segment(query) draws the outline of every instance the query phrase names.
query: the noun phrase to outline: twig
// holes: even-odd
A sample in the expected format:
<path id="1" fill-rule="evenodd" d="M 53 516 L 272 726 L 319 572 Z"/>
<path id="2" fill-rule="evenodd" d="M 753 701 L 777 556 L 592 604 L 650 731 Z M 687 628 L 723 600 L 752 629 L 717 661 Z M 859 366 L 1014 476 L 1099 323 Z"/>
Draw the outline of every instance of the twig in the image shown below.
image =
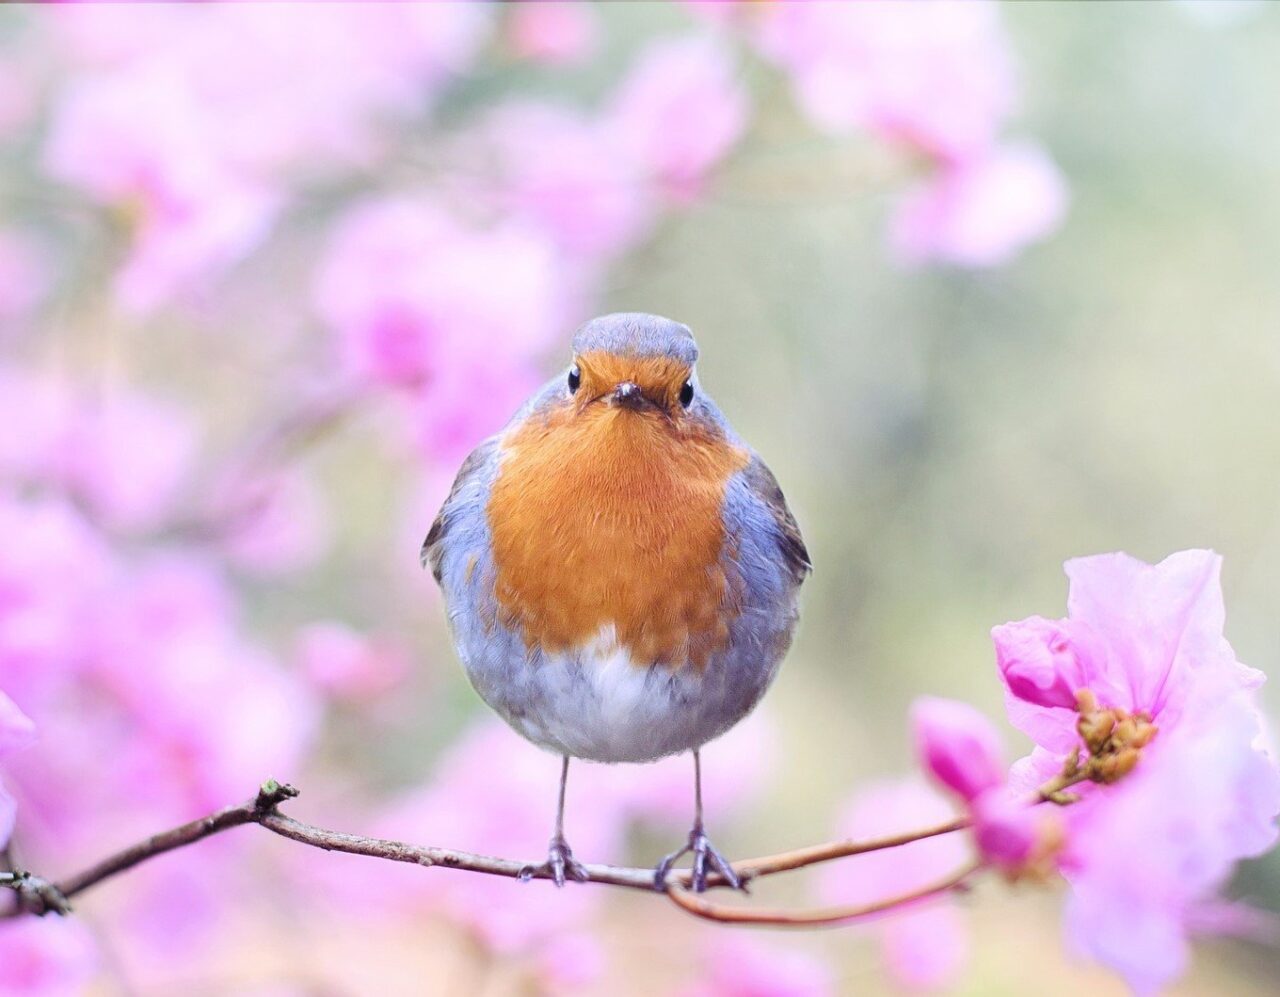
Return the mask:
<path id="1" fill-rule="evenodd" d="M 54 883 L 20 872 L 0 874 L 0 884 L 17 890 L 19 903 L 1 916 L 69 911 L 69 899 L 153 857 L 195 843 L 220 832 L 247 824 L 256 824 L 290 840 L 316 848 L 429 867 L 450 868 L 510 878 L 550 878 L 550 872 L 527 873 L 529 862 L 335 831 L 305 823 L 279 813 L 278 805 L 299 795 L 294 787 L 268 780 L 253 799 L 151 837 L 106 858 L 83 871 Z M 745 881 L 861 853 L 891 848 L 964 828 L 968 821 L 958 820 L 916 832 L 863 841 L 839 841 L 734 863 L 734 868 Z M 653 869 L 587 864 L 587 882 L 655 892 Z M 687 888 L 691 877 L 687 870 L 672 872 L 668 887 Z M 723 886 L 722 877 L 708 877 L 708 886 Z"/>
<path id="2" fill-rule="evenodd" d="M 910 892 L 864 904 L 814 908 L 797 911 L 759 907 L 740 907 L 710 901 L 689 891 L 685 885 L 668 884 L 667 895 L 677 906 L 698 917 L 723 923 L 805 927 L 834 926 L 873 918 L 879 915 L 917 905 L 964 888 L 969 878 L 983 867 L 981 861 L 973 861 L 943 880 Z"/>

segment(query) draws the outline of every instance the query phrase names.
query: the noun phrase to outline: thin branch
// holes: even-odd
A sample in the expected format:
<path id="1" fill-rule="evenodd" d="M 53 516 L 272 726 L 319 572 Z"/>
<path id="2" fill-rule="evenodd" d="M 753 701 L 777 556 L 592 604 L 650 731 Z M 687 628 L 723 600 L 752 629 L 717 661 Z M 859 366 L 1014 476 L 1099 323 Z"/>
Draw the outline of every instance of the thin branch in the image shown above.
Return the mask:
<path id="1" fill-rule="evenodd" d="M 763 907 L 743 907 L 713 902 L 689 891 L 687 887 L 673 883 L 668 885 L 667 895 L 678 907 L 698 917 L 723 923 L 805 927 L 835 926 L 873 918 L 886 913 L 917 905 L 965 888 L 970 877 L 984 867 L 980 861 L 973 861 L 945 879 L 919 889 L 866 904 L 812 908 L 798 911 Z"/>
<path id="2" fill-rule="evenodd" d="M 1 916 L 69 911 L 69 899 L 158 855 L 184 847 L 234 827 L 255 823 L 281 836 L 311 847 L 422 866 L 449 868 L 524 880 L 550 878 L 550 873 L 531 868 L 531 863 L 450 849 L 334 831 L 298 821 L 279 812 L 278 805 L 299 795 L 292 786 L 269 780 L 252 799 L 156 835 L 101 860 L 89 868 L 54 883 L 22 871 L 0 873 L 0 886 L 10 887 L 18 893 L 18 903 Z M 916 832 L 862 841 L 839 841 L 734 863 L 734 870 L 746 881 L 848 856 L 890 848 L 964 828 L 968 822 L 962 819 Z M 656 892 L 653 869 L 587 864 L 587 882 Z M 691 876 L 686 869 L 672 872 L 668 886 L 687 889 Z M 722 876 L 708 877 L 708 886 L 724 886 Z"/>

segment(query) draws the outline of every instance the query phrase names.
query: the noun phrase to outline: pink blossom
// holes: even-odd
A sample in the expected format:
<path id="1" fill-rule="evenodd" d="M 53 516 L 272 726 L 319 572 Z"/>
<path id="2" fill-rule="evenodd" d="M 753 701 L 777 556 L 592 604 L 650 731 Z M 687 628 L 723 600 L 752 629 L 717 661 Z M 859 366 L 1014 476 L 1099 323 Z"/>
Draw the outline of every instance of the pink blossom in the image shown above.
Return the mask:
<path id="1" fill-rule="evenodd" d="M 172 7 L 142 10 L 130 18 L 110 10 L 81 7 L 57 12 L 62 51 L 106 77 L 141 75 L 158 70 L 171 74 L 171 81 L 196 106 L 191 131 L 202 136 L 211 161 L 222 161 L 235 170 L 259 175 L 292 169 L 314 174 L 319 168 L 367 161 L 377 144 L 375 124 L 381 115 L 419 111 L 450 79 L 466 69 L 486 35 L 492 16 L 480 4 L 328 5 L 305 14 L 306 45 L 296 44 L 303 14 L 291 5 L 245 5 L 194 8 Z"/>
<path id="2" fill-rule="evenodd" d="M 760 936 L 718 934 L 708 937 L 706 979 L 681 992 L 684 997 L 824 997 L 837 993 L 836 978 L 831 966 L 815 955 L 797 946 L 764 939 Z"/>
<path id="3" fill-rule="evenodd" d="M 1086 687 L 1085 672 L 1097 667 L 1095 663 L 1081 664 L 1080 655 L 1092 657 L 1098 653 L 1087 625 L 1070 621 L 1052 621 L 1039 617 L 1031 617 L 1017 624 L 1008 624 L 993 628 L 992 637 L 996 645 L 998 668 L 1011 696 L 1039 706 L 1075 710 L 1077 705 L 1076 692 Z"/>
<path id="4" fill-rule="evenodd" d="M 697 193 L 704 175 L 723 158 L 744 133 L 750 105 L 745 90 L 735 77 L 736 68 L 729 50 L 711 35 L 697 35 L 656 42 L 643 52 L 614 94 L 609 114 L 618 149 L 641 167 L 643 173 L 677 199 L 686 199 Z"/>
<path id="5" fill-rule="evenodd" d="M 993 725 L 978 710 L 958 701 L 925 697 L 913 703 L 911 718 L 918 756 L 927 772 L 964 802 L 972 820 L 974 841 L 985 861 L 1015 876 L 1049 855 L 1058 837 L 1057 826 L 1051 815 L 1029 804 L 1029 794 L 1007 786 L 1001 739 Z"/>
<path id="6" fill-rule="evenodd" d="M 67 681 L 88 653 L 91 637 L 85 624 L 117 572 L 116 561 L 100 535 L 65 500 L 50 498 L 16 498 L 0 490 L 0 670 L 6 691 L 31 714 L 37 704 Z"/>
<path id="7" fill-rule="evenodd" d="M 1048 812 L 1029 805 L 1025 798 L 1002 786 L 987 790 L 973 801 L 972 810 L 975 843 L 985 859 L 1000 868 L 1015 873 L 1027 868 L 1037 857 L 1036 853 L 1051 833 L 1048 826 L 1052 819 Z"/>
<path id="8" fill-rule="evenodd" d="M 0 994 L 4 997 L 73 997 L 84 993 L 97 971 L 96 947 L 87 925 L 74 918 L 41 918 L 25 917 L 0 922 Z"/>
<path id="9" fill-rule="evenodd" d="M 1154 993 L 1182 975 L 1188 962 L 1188 935 L 1208 926 L 1203 915 L 1219 906 L 1215 900 L 1239 860 L 1264 854 L 1276 841 L 1275 815 L 1280 811 L 1280 780 L 1273 755 L 1263 745 L 1258 711 L 1241 695 L 1160 735 L 1136 770 L 1121 783 L 1103 790 L 1070 810 L 1070 844 L 1061 864 L 1073 891 L 1066 910 L 1067 933 L 1075 949 L 1118 970 L 1137 993 Z"/>
<path id="10" fill-rule="evenodd" d="M 214 519 L 225 524 L 219 540 L 231 563 L 244 570 L 260 575 L 275 575 L 302 570 L 315 565 L 327 549 L 332 533 L 326 506 L 313 479 L 295 466 L 233 482 L 214 504 Z"/>
<path id="11" fill-rule="evenodd" d="M 1058 168 L 1041 149 L 1025 145 L 1000 146 L 986 153 L 943 166 L 900 201 L 892 222 L 892 240 L 901 258 L 908 262 L 936 261 L 969 267 L 989 267 L 1004 264 L 1029 244 L 1042 240 L 1060 226 L 1067 207 L 1067 190 Z"/>
<path id="12" fill-rule="evenodd" d="M 337 334 L 342 363 L 352 378 L 365 384 L 395 387 L 408 393 L 424 451 L 454 459 L 501 426 L 539 379 L 538 357 L 563 331 L 566 310 L 565 287 L 555 252 L 543 236 L 515 222 L 482 229 L 464 226 L 426 198 L 400 197 L 367 203 L 352 210 L 338 225 L 318 272 L 314 294 L 318 313 Z"/>
<path id="13" fill-rule="evenodd" d="M 1254 701 L 1261 674 L 1240 664 L 1223 636 L 1224 612 L 1217 554 L 1193 550 L 1172 555 L 1156 566 L 1119 553 L 1068 561 L 1069 619 L 1052 628 L 1038 618 L 997 629 L 1002 646 L 1047 643 L 1051 663 L 1069 673 L 1064 681 L 1082 681 L 1102 706 L 1150 716 L 1158 734 L 1142 750 L 1136 769 L 1113 785 L 1085 786 L 1084 799 L 1064 811 L 1069 838 L 1060 863 L 1073 888 L 1067 920 L 1074 943 L 1082 951 L 1120 970 L 1138 992 L 1151 992 L 1179 975 L 1187 960 L 1186 936 L 1239 860 L 1260 854 L 1276 841 L 1275 817 L 1280 810 L 1280 776 Z M 1063 753 L 1079 743 L 1074 712 L 1016 698 L 1010 688 L 1010 719 L 1037 741 L 1037 750 L 1015 768 L 1015 782 L 1033 785 L 1057 770 Z"/>
<path id="14" fill-rule="evenodd" d="M 953 984 L 968 962 L 968 931 L 957 904 L 942 898 L 875 923 L 869 929 L 878 937 L 887 969 L 901 985 L 915 989 L 937 989 Z M 944 834 L 896 848 L 868 853 L 830 867 L 822 877 L 822 895 L 833 904 L 868 903 L 924 888 L 955 872 L 965 861 L 969 850 L 963 837 Z M 864 839 L 911 831 L 954 819 L 954 810 L 937 792 L 915 780 L 873 782 L 853 798 L 839 822 L 837 834 L 852 839 Z"/>
<path id="15" fill-rule="evenodd" d="M 269 233 L 282 206 L 282 171 L 323 175 L 325 165 L 372 161 L 379 145 L 375 123 L 381 114 L 413 112 L 470 58 L 489 16 L 476 5 L 327 6 L 305 14 L 307 45 L 296 44 L 302 11 L 288 5 L 230 5 L 140 14 L 137 19 L 99 12 L 62 14 L 62 24 L 100 66 L 82 76 L 59 100 L 45 157 L 48 172 L 120 214 L 129 224 L 130 254 L 115 282 L 120 300 L 127 308 L 145 312 L 229 269 Z"/>
<path id="16" fill-rule="evenodd" d="M 101 79 L 82 79 L 63 95 L 55 114 L 45 153 L 45 163 L 52 177 L 77 187 L 96 200 L 123 213 L 131 227 L 131 253 L 115 282 L 122 304 L 135 311 L 147 311 L 208 272 L 221 271 L 244 255 L 267 233 L 278 206 L 278 197 L 260 183 L 229 171 L 216 155 L 213 138 L 201 130 L 202 117 L 198 101 L 185 84 L 180 66 L 159 62 Z"/>
<path id="17" fill-rule="evenodd" d="M 325 621 L 310 624 L 299 632 L 296 639 L 295 658 L 302 672 L 321 691 L 338 700 L 360 702 L 378 698 L 401 686 L 410 673 L 412 665 L 407 650 L 396 642 L 383 638 L 370 638 L 341 623 Z"/>
<path id="18" fill-rule="evenodd" d="M 1261 673 L 1239 663 L 1222 633 L 1225 616 L 1220 581 L 1221 558 L 1209 551 L 1192 550 L 1175 553 L 1154 567 L 1122 553 L 1074 559 L 1065 563 L 1070 585 L 1067 619 L 1048 626 L 1039 616 L 994 629 L 999 653 L 1014 645 L 1029 655 L 1037 643 L 1044 645 L 1049 664 L 1062 671 L 1061 681 L 1091 689 L 1103 707 L 1120 707 L 1130 712 L 1144 711 L 1164 733 L 1180 722 L 1190 706 L 1198 712 L 1237 692 L 1252 692 L 1264 681 Z M 1052 752 L 1063 753 L 1079 743 L 1074 712 L 1011 697 L 1009 718 L 1038 744 Z"/>
<path id="19" fill-rule="evenodd" d="M 17 368 L 0 368 L 0 418 L 25 427 L 26 432 L 9 434 L 0 441 L 0 474 L 65 488 L 91 509 L 95 517 L 118 529 L 133 530 L 155 525 L 170 509 L 190 470 L 198 437 L 191 416 L 181 407 L 122 387 L 94 388 Z"/>
<path id="20" fill-rule="evenodd" d="M 568 2 L 543 2 L 539 1 L 514 4 L 509 11 L 508 40 L 513 53 L 518 57 L 550 65 L 557 66 L 579 62 L 591 54 L 597 46 L 600 27 L 598 13 L 588 5 Z"/>
<path id="21" fill-rule="evenodd" d="M 44 653 L 58 666 L 32 673 L 25 660 L 38 661 L 33 648 L 0 639 L 0 660 L 6 675 L 17 674 L 23 706 L 39 718 L 44 735 L 38 748 L 15 757 L 9 767 L 25 812 L 42 831 L 33 837 L 58 855 L 82 855 L 99 846 L 103 833 L 136 834 L 225 805 L 273 773 L 287 779 L 295 770 L 315 728 L 316 708 L 306 689 L 288 678 L 278 664 L 239 634 L 236 607 L 223 579 L 201 559 L 172 555 L 122 567 L 83 592 L 62 590 L 75 571 L 34 587 L 27 578 L 21 616 L 51 630 Z M 28 530 L 55 515 L 54 508 L 25 510 Z M 29 622 L 19 630 L 19 639 L 35 627 Z"/>
<path id="22" fill-rule="evenodd" d="M 7 754 L 30 743 L 34 736 L 34 724 L 13 702 L 4 692 L 0 690 L 0 761 Z M 16 805 L 6 790 L 2 780 L 0 782 L 0 850 L 6 846 L 13 831 L 16 811 Z"/>
<path id="23" fill-rule="evenodd" d="M 835 133 L 866 128 L 944 160 L 963 160 L 988 147 L 1014 106 L 1015 80 L 1008 47 L 995 3 L 975 1 L 933 0 L 915 3 L 773 4 L 761 13 L 758 38 L 761 49 L 789 73 L 801 108 L 816 124 Z"/>
<path id="24" fill-rule="evenodd" d="M 967 802 L 971 802 L 984 792 L 1003 783 L 1005 770 L 998 737 L 991 724 L 979 711 L 961 702 L 931 697 L 916 699 L 911 710 L 911 722 L 918 756 L 932 776 Z"/>
<path id="25" fill-rule="evenodd" d="M 234 606 L 222 578 L 201 559 L 179 556 L 157 558 L 141 566 L 127 584 L 118 590 L 110 624 L 94 664 L 94 674 L 133 723 L 136 735 L 127 741 L 113 767 L 126 785 L 155 787 L 160 803 L 196 813 L 226 804 L 274 773 L 285 780 L 295 773 L 317 722 L 316 703 L 301 684 L 289 678 L 279 664 L 237 632 Z"/>
<path id="26" fill-rule="evenodd" d="M 640 172 L 642 165 L 620 153 L 607 123 L 557 104 L 521 99 L 498 106 L 484 122 L 473 140 L 490 151 L 499 170 L 495 208 L 525 220 L 542 230 L 564 251 L 576 260 L 593 261 L 603 255 L 612 256 L 630 247 L 647 232 L 655 209 Z M 520 6 L 544 7 L 541 3 Z"/>
<path id="27" fill-rule="evenodd" d="M 18 748 L 24 747 L 33 740 L 35 732 L 34 724 L 3 691 L 0 691 L 0 757 Z"/>
<path id="28" fill-rule="evenodd" d="M 551 992 L 560 993 L 580 989 L 599 982 L 608 967 L 608 953 L 600 938 L 588 931 L 580 930 L 559 934 L 543 943 L 537 955 L 537 968 L 540 979 L 551 986 Z"/>

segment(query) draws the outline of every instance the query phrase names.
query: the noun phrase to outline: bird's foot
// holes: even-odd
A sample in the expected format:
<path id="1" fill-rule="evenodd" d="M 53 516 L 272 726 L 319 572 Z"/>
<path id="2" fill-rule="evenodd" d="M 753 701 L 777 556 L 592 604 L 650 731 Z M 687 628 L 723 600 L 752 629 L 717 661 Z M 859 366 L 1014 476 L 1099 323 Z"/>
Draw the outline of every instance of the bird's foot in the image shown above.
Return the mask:
<path id="1" fill-rule="evenodd" d="M 585 866 L 576 860 L 566 840 L 562 837 L 557 835 L 550 840 L 547 861 L 537 866 L 529 865 L 522 868 L 517 876 L 523 883 L 535 878 L 551 878 L 558 887 L 563 887 L 568 879 L 578 882 L 587 882 L 590 878 Z"/>
<path id="2" fill-rule="evenodd" d="M 696 893 L 706 891 L 708 872 L 718 873 L 727 885 L 736 890 L 745 890 L 743 882 L 730 863 L 712 844 L 700 822 L 694 826 L 684 847 L 664 857 L 655 868 L 655 887 L 665 892 L 668 877 L 676 862 L 686 854 L 692 854 L 690 886 Z"/>

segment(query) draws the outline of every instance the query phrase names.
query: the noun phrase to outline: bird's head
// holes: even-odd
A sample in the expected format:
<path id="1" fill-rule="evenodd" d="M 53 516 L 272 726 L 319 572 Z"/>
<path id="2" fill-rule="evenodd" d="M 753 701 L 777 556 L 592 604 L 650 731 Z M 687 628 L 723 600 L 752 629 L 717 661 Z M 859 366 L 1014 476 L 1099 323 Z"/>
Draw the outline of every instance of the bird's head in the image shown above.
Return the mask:
<path id="1" fill-rule="evenodd" d="M 658 316 L 641 313 L 616 313 L 593 319 L 578 330 L 573 341 L 573 361 L 563 377 L 567 400 L 580 412 L 607 409 L 680 422 L 697 413 L 698 391 L 695 371 L 698 349 L 690 330 L 682 324 Z"/>

